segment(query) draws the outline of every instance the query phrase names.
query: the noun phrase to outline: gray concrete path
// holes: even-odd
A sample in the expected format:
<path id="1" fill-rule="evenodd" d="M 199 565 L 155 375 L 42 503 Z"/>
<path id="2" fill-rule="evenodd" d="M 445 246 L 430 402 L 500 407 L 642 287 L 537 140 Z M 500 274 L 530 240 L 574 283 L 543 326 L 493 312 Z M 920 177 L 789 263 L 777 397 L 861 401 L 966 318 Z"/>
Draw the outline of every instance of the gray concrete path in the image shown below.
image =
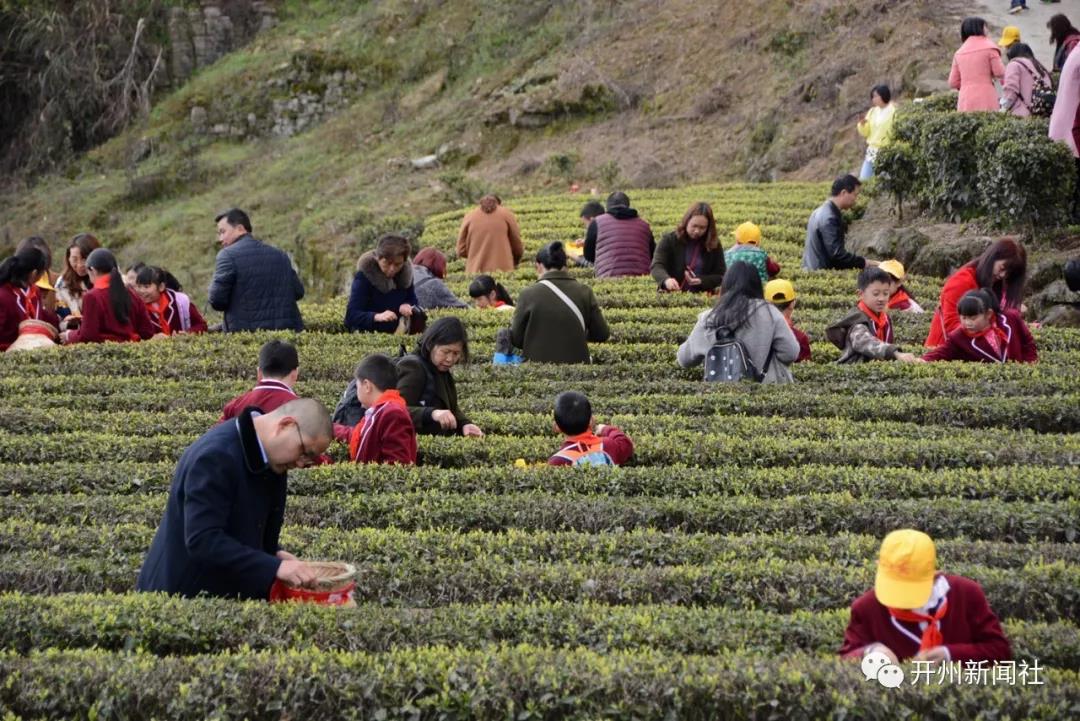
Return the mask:
<path id="1" fill-rule="evenodd" d="M 995 42 L 1001 38 L 1002 28 L 1009 25 L 1019 27 L 1021 34 L 1021 41 L 1029 45 L 1038 60 L 1048 68 L 1052 67 L 1053 49 L 1046 24 L 1051 16 L 1060 13 L 1066 14 L 1075 25 L 1080 27 L 1080 0 L 1064 0 L 1058 3 L 1044 3 L 1039 0 L 1027 0 L 1028 9 L 1016 14 L 1009 14 L 1010 0 L 977 0 L 972 6 L 972 15 L 977 13 L 987 21 L 990 26 L 990 35 Z"/>

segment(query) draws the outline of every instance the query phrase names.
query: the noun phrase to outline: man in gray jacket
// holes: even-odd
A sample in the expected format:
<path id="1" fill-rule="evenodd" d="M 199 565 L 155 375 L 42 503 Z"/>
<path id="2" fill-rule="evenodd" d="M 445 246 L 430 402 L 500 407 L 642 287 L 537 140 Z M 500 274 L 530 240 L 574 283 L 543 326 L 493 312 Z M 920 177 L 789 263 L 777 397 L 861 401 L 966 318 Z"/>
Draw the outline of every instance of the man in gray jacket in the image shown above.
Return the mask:
<path id="1" fill-rule="evenodd" d="M 296 302 L 303 298 L 305 290 L 287 254 L 254 238 L 251 223 L 246 213 L 234 208 L 216 216 L 218 237 L 223 247 L 217 256 L 214 275 L 209 288 L 209 301 L 214 309 L 224 312 L 223 330 L 227 332 L 264 329 L 271 330 L 288 329 L 302 331 L 304 325 Z"/>
<path id="2" fill-rule="evenodd" d="M 862 183 L 854 176 L 849 174 L 839 178 L 833 183 L 830 196 L 811 216 L 808 224 L 802 263 L 803 270 L 840 269 L 863 269 L 867 263 L 866 259 L 848 251 L 845 247 L 846 226 L 841 214 L 843 210 L 847 210 L 854 206 Z"/>

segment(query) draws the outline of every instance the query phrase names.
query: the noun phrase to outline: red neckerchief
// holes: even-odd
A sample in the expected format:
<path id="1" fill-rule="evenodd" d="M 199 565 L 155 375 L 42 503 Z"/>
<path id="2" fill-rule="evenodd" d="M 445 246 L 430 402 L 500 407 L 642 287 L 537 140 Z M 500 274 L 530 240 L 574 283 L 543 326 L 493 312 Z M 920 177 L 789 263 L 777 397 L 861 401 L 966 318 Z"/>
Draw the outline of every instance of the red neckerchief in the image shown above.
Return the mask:
<path id="1" fill-rule="evenodd" d="M 919 650 L 923 652 L 943 644 L 943 639 L 939 623 L 946 613 L 948 604 L 947 599 L 942 599 L 936 612 L 932 615 L 928 615 L 909 610 L 888 608 L 890 615 L 897 620 L 915 623 L 927 622 L 927 626 L 922 635 Z"/>
<path id="2" fill-rule="evenodd" d="M 170 300 L 168 292 L 166 291 L 161 293 L 156 303 L 146 303 L 151 322 L 155 324 L 165 336 L 171 336 L 172 332 L 171 325 L 169 321 Z"/>
<path id="3" fill-rule="evenodd" d="M 592 429 L 589 429 L 584 432 L 573 436 L 567 436 L 563 448 L 565 449 L 567 446 L 578 445 L 584 450 L 592 448 L 598 444 L 602 444 L 602 439 L 594 433 Z"/>
<path id="4" fill-rule="evenodd" d="M 861 299 L 857 307 L 872 321 L 876 337 L 880 340 L 886 343 L 892 343 L 893 337 L 891 322 L 886 312 L 883 312 L 879 315 L 874 313 Z"/>
<path id="5" fill-rule="evenodd" d="M 977 333 L 971 333 L 964 329 L 965 335 L 973 339 L 983 338 L 991 348 L 997 356 L 1003 358 L 1007 340 L 1007 335 L 1004 330 L 1000 327 L 995 316 L 988 327 L 982 331 Z"/>
<path id="6" fill-rule="evenodd" d="M 901 287 L 891 296 L 887 308 L 905 308 L 909 306 L 912 299 L 903 287 Z"/>
<path id="7" fill-rule="evenodd" d="M 383 392 L 366 412 L 364 416 L 350 434 L 349 447 L 350 458 L 355 461 L 358 457 L 367 426 L 368 420 L 380 406 L 388 404 L 397 405 L 403 408 L 407 408 L 407 403 L 397 389 L 390 389 Z"/>
<path id="8" fill-rule="evenodd" d="M 507 305 L 504 301 L 498 300 L 494 301 L 494 302 L 492 307 L 497 309 L 503 307 Z"/>
<path id="9" fill-rule="evenodd" d="M 110 275 L 101 275 L 94 281 L 92 287 L 95 289 L 108 289 L 110 286 Z"/>
<path id="10" fill-rule="evenodd" d="M 11 286 L 13 290 L 20 315 L 20 320 L 33 319 L 39 319 L 41 307 L 41 300 L 37 291 L 37 287 L 32 285 L 24 289 L 12 283 Z"/>

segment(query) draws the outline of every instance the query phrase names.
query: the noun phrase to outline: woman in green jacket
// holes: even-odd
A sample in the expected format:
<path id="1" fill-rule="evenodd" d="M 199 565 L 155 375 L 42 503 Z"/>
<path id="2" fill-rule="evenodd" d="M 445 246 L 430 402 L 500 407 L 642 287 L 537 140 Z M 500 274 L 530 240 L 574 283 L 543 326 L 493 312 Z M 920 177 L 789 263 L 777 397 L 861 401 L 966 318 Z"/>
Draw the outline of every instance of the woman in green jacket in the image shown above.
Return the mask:
<path id="1" fill-rule="evenodd" d="M 556 241 L 542 248 L 535 257 L 539 282 L 521 290 L 512 323 L 511 332 L 513 346 L 523 349 L 524 358 L 536 362 L 561 363 L 586 363 L 590 361 L 588 343 L 608 341 L 610 331 L 591 288 L 578 282 L 566 271 L 567 255 L 562 242 Z"/>

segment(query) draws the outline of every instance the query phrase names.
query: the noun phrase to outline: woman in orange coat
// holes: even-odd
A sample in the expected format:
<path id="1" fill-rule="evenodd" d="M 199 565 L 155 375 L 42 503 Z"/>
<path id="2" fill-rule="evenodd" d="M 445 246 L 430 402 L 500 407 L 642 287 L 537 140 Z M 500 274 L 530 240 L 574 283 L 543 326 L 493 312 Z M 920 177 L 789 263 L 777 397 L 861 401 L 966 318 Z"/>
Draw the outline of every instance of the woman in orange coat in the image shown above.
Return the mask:
<path id="1" fill-rule="evenodd" d="M 466 272 L 470 274 L 478 274 L 496 271 L 513 271 L 524 253 L 518 222 L 513 213 L 501 205 L 501 200 L 496 195 L 486 195 L 480 201 L 479 207 L 468 213 L 463 219 L 456 247 L 458 257 L 467 259 Z"/>
<path id="2" fill-rule="evenodd" d="M 990 289 L 998 299 L 1002 310 L 1021 310 L 1023 292 L 1026 281 L 1026 251 L 1022 245 L 1014 240 L 1006 238 L 993 243 L 978 257 L 962 267 L 946 280 L 940 296 L 940 302 L 934 314 L 929 334 L 925 343 L 926 347 L 934 348 L 944 343 L 948 335 L 961 326 L 956 307 L 960 299 L 970 291 L 982 288 Z"/>

